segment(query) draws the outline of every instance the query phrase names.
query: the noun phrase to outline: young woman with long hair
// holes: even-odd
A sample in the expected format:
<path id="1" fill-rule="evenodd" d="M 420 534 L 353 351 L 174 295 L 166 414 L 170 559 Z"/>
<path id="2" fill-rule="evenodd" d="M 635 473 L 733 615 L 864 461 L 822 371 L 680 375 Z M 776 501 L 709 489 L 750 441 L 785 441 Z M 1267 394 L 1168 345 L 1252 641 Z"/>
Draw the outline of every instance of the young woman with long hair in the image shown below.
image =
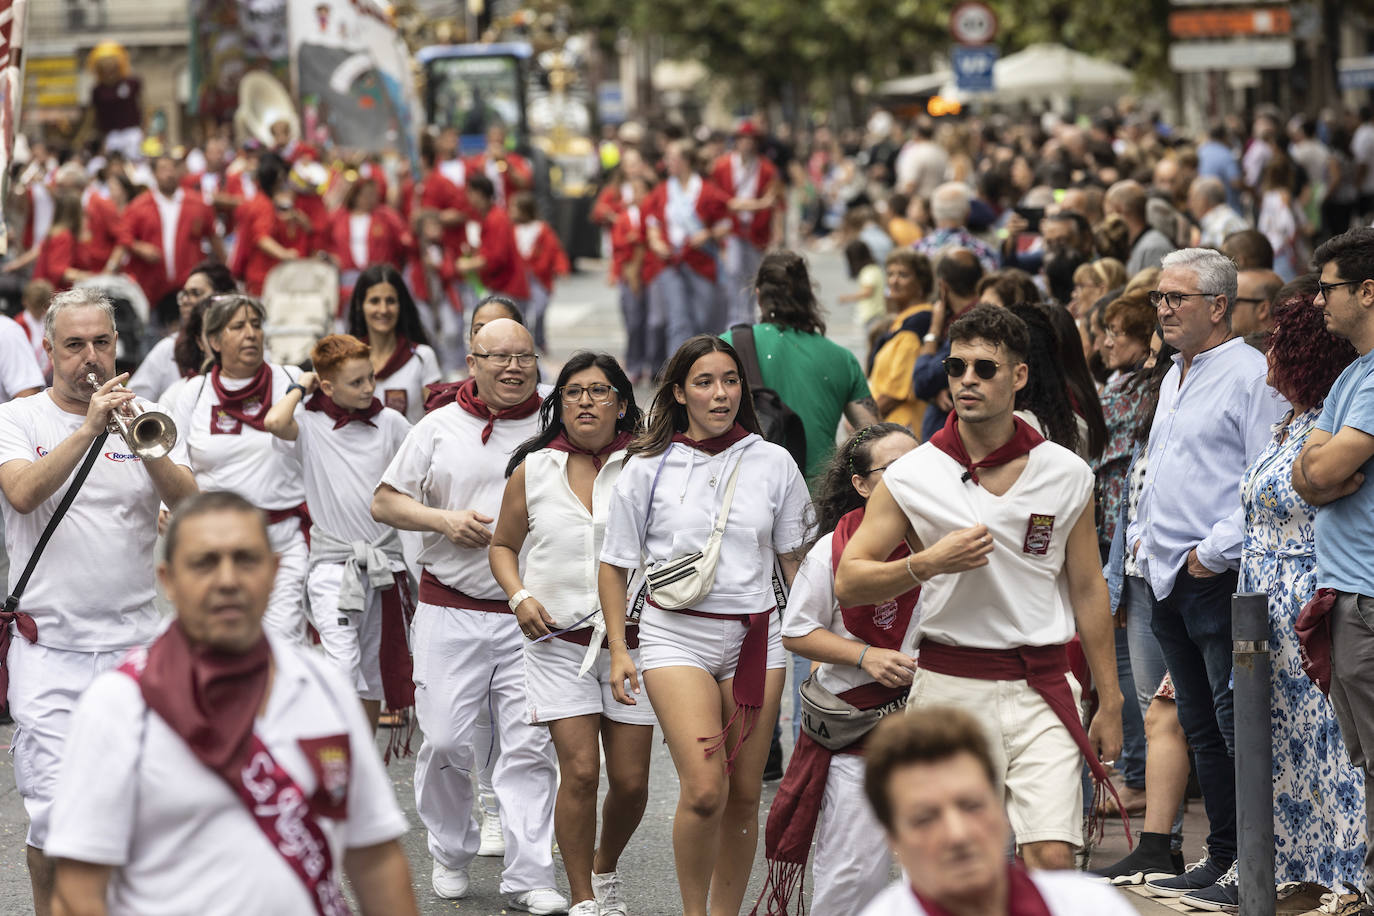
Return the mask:
<path id="1" fill-rule="evenodd" d="M 716 914 L 739 913 L 757 844 L 762 775 L 783 687 L 785 662 L 772 580 L 777 565 L 789 585 L 802 557 L 809 501 L 802 477 L 787 450 L 762 440 L 740 359 L 729 343 L 700 334 L 687 340 L 668 362 L 651 408 L 647 431 L 634 442 L 613 494 L 601 558 L 599 591 L 611 654 L 610 684 L 617 702 L 635 705 L 641 671 L 673 758 L 681 786 L 674 826 L 674 852 L 684 915 Z M 624 629 L 629 574 L 694 563 L 701 586 L 695 599 L 667 600 L 668 583 L 648 592 L 641 618 L 639 663 L 629 654 Z"/>
<path id="2" fill-rule="evenodd" d="M 442 380 L 438 360 L 423 326 L 418 309 L 400 272 L 390 264 L 373 264 L 359 273 L 352 292 L 348 316 L 348 333 L 369 345 L 377 383 L 377 394 L 383 405 L 399 411 L 413 424 L 423 415 L 428 388 Z"/>
<path id="3" fill-rule="evenodd" d="M 615 702 L 610 692 L 610 659 L 597 589 L 600 544 L 614 487 L 641 419 L 629 378 L 612 355 L 580 351 L 571 357 L 557 377 L 554 396 L 543 400 L 539 433 L 513 451 L 508 470 L 508 480 L 489 552 L 491 570 L 512 604 L 523 635 L 528 723 L 547 726 L 559 761 L 561 777 L 554 809 L 555 831 L 571 890 L 570 916 L 626 916 L 617 865 L 619 857 L 638 825 L 647 801 L 654 714 L 648 702 L 628 706 Z M 601 842 L 596 841 L 596 806 L 603 746 L 610 789 L 603 806 Z M 627 621 L 625 638 L 633 661 L 638 661 L 637 625 Z M 521 574 L 521 552 L 528 548 Z"/>

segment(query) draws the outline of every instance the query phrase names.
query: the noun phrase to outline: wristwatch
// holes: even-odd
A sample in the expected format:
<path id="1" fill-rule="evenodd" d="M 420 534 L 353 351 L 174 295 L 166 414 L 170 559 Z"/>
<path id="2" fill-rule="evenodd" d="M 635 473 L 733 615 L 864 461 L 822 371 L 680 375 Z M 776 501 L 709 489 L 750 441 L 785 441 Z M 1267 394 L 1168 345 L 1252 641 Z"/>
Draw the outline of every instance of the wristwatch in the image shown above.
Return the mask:
<path id="1" fill-rule="evenodd" d="M 938 338 L 933 332 L 928 332 L 922 337 L 923 343 L 938 343 Z"/>
<path id="2" fill-rule="evenodd" d="M 305 387 L 297 382 L 292 382 L 287 388 L 285 394 L 288 395 L 294 390 L 299 390 L 304 398 L 307 392 Z"/>
<path id="3" fill-rule="evenodd" d="M 513 614 L 520 604 L 525 600 L 533 596 L 527 589 L 522 589 L 509 598 L 507 603 Z"/>

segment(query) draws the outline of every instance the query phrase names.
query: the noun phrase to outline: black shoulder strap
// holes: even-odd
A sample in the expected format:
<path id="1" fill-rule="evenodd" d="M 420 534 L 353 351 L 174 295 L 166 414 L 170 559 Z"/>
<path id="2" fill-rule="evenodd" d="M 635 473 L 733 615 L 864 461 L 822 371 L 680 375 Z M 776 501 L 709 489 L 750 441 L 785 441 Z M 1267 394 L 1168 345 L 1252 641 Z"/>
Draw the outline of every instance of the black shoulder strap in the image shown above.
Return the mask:
<path id="1" fill-rule="evenodd" d="M 41 555 L 59 523 L 66 513 L 88 475 L 108 436 L 108 432 L 102 432 L 92 444 L 73 480 L 39 538 L 24 570 L 11 594 L 5 599 L 4 610 L 7 614 L 17 610 L 22 595 Z"/>
<path id="2" fill-rule="evenodd" d="M 764 387 L 761 375 L 761 367 L 756 346 L 753 325 L 741 323 L 731 327 L 731 341 L 742 361 L 746 377 L 752 391 Z"/>

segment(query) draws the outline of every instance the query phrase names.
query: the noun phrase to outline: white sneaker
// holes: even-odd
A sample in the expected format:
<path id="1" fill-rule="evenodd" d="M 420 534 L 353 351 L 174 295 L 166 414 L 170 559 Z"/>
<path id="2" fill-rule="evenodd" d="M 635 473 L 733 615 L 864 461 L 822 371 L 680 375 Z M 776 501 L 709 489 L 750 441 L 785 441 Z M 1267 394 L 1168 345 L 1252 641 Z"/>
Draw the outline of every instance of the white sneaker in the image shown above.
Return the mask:
<path id="1" fill-rule="evenodd" d="M 592 873 L 592 885 L 595 898 L 600 907 L 600 916 L 628 916 L 627 906 L 623 897 L 623 887 L 617 872 L 602 874 Z"/>
<path id="2" fill-rule="evenodd" d="M 568 912 L 568 901 L 555 888 L 536 888 L 511 898 L 509 904 L 511 908 L 528 912 L 537 916 L 547 916 L 547 914 L 560 914 Z"/>
<path id="3" fill-rule="evenodd" d="M 504 857 L 506 847 L 502 825 L 499 813 L 486 812 L 483 817 L 480 835 L 480 843 L 477 855 L 484 857 Z"/>
<path id="4" fill-rule="evenodd" d="M 435 860 L 432 871 L 432 887 L 435 894 L 441 898 L 450 899 L 456 899 L 464 897 L 467 893 L 469 888 L 469 877 L 467 869 L 450 869 Z"/>
<path id="5" fill-rule="evenodd" d="M 601 916 L 601 912 L 595 899 L 594 900 L 582 901 L 572 906 L 568 911 L 568 916 Z"/>

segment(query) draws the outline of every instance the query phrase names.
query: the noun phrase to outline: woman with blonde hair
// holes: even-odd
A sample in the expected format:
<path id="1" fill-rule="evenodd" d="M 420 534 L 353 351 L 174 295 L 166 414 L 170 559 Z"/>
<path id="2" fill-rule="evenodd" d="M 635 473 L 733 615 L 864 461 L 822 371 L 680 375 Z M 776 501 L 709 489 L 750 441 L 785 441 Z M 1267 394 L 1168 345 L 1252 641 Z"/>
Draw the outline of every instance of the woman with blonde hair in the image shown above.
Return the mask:
<path id="1" fill-rule="evenodd" d="M 1096 302 L 1111 291 L 1121 289 L 1126 285 L 1128 277 L 1123 263 L 1115 258 L 1104 257 L 1083 264 L 1076 268 L 1073 274 L 1073 294 L 1068 304 L 1069 311 L 1076 318 L 1083 317 Z"/>

